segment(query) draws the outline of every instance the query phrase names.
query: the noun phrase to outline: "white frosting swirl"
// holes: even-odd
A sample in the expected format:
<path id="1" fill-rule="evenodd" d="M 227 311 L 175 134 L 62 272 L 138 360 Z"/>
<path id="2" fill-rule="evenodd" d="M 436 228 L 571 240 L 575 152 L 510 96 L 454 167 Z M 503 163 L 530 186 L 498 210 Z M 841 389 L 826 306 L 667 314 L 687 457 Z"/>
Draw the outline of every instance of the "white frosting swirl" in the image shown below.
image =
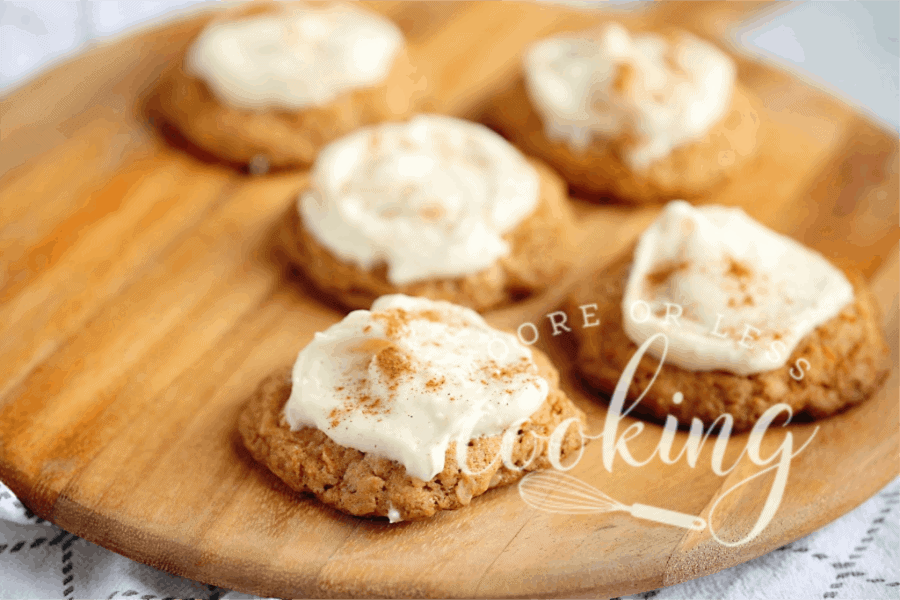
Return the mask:
<path id="1" fill-rule="evenodd" d="M 656 222 L 643 234 L 637 246 L 622 303 L 624 330 L 637 345 L 660 331 L 669 338 L 665 361 L 692 371 L 725 370 L 742 376 L 782 367 L 803 337 L 836 315 L 855 298 L 853 288 L 843 273 L 820 255 L 789 238 L 772 231 L 748 217 L 741 209 L 716 206 L 694 207 L 683 201 L 670 202 Z M 663 344 L 653 343 L 648 351 L 659 359 Z"/>
<path id="2" fill-rule="evenodd" d="M 327 104 L 339 96 L 354 89 L 373 86 L 385 80 L 404 41 L 401 32 L 393 23 L 379 15 L 349 5 L 337 4 L 316 7 L 301 5 L 288 6 L 273 14 L 266 14 L 211 25 L 202 32 L 188 51 L 185 62 L 185 72 L 205 81 L 219 101 L 241 109 L 264 110 L 272 106 L 295 110 Z"/>
<path id="3" fill-rule="evenodd" d="M 322 333 L 301 351 L 293 368 L 291 396 L 285 406 L 285 416 L 293 431 L 307 426 L 318 428 L 340 445 L 392 459 L 403 465 L 409 474 L 427 482 L 443 470 L 448 443 L 461 439 L 463 443 L 481 436 L 499 435 L 510 425 L 533 414 L 547 398 L 549 387 L 547 381 L 538 375 L 529 349 L 520 344 L 515 336 L 491 328 L 476 312 L 450 303 L 390 294 L 376 300 L 370 311 L 356 310 Z"/>
<path id="4" fill-rule="evenodd" d="M 626 137 L 629 141 L 623 159 L 631 168 L 640 169 L 667 155 L 676 147 L 702 137 L 728 112 L 735 78 L 735 69 L 732 60 L 712 45 L 687 34 L 681 34 L 674 45 L 655 34 L 632 35 L 619 24 L 610 24 L 598 33 L 586 32 L 577 37 L 563 36 L 546 39 L 531 46 L 524 59 L 525 84 L 532 103 L 541 116 L 548 138 L 565 140 L 576 151 L 584 150 L 595 136 L 602 138 Z"/>
<path id="5" fill-rule="evenodd" d="M 481 125 L 449 117 L 420 115 L 405 123 L 387 123 L 357 131 L 327 146 L 318 156 L 313 169 L 310 187 L 299 199 L 299 210 L 305 226 L 323 245 L 343 260 L 369 269 L 381 262 L 387 263 L 389 281 L 396 285 L 435 278 L 464 276 L 482 271 L 510 252 L 510 246 L 502 236 L 535 210 L 539 196 L 539 176 L 521 153 L 495 133 Z"/>

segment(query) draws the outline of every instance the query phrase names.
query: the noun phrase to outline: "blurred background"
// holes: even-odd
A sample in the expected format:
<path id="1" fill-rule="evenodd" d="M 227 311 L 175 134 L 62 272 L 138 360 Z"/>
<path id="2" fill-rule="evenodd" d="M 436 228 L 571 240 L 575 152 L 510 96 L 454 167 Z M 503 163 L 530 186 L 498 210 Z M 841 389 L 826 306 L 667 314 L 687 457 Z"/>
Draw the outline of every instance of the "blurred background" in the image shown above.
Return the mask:
<path id="1" fill-rule="evenodd" d="M 897 130 L 900 117 L 898 82 L 900 3 L 891 1 L 862 1 L 858 2 L 776 2 L 752 12 L 748 21 L 733 30 L 735 45 L 753 56 L 773 61 L 814 81 Z M 171 14 L 200 9 L 214 0 L 33 0 L 19 1 L 3 0 L 0 4 L 0 96 L 30 76 L 73 52 L 130 29 L 165 18 Z M 600 7 L 615 10 L 641 11 L 646 2 L 608 2 Z M 578 2 L 573 4 L 584 6 L 592 3 Z"/>

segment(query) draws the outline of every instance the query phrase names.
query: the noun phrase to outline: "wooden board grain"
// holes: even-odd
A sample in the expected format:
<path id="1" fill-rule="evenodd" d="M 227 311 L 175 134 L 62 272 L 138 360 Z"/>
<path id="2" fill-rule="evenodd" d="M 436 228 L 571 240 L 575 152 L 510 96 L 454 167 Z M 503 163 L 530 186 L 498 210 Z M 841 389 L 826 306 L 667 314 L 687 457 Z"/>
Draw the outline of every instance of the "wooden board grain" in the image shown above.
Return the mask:
<path id="1" fill-rule="evenodd" d="M 312 335 L 343 316 L 294 275 L 274 246 L 275 231 L 306 176 L 299 171 L 252 177 L 210 160 L 161 132 L 150 111 L 154 81 L 207 16 L 202 15 L 103 45 L 40 77 L 3 100 L 0 118 L 0 478 L 38 514 L 87 539 L 153 566 L 219 586 L 277 596 L 491 597 L 496 596 L 612 596 L 673 584 L 748 560 L 819 528 L 862 502 L 897 474 L 898 434 L 898 146 L 896 138 L 821 91 L 771 67 L 738 56 L 740 77 L 767 105 L 769 151 L 747 177 L 724 188 L 713 201 L 742 205 L 758 219 L 834 257 L 855 263 L 871 278 L 883 310 L 895 368 L 881 394 L 856 409 L 817 423 L 796 423 L 767 439 L 763 454 L 770 453 L 787 432 L 802 441 L 819 425 L 814 442 L 793 462 L 784 500 L 773 521 L 753 543 L 730 549 L 717 544 L 706 531 L 690 533 L 617 514 L 569 516 L 538 512 L 521 502 L 515 487 L 490 492 L 463 510 L 441 514 L 427 522 L 392 525 L 345 516 L 292 492 L 248 457 L 234 430 L 239 409 L 262 377 L 292 360 Z M 477 118 L 494 91 L 515 76 L 519 52 L 529 41 L 555 31 L 580 28 L 605 17 L 597 13 L 530 4 L 373 2 L 403 28 L 437 95 L 424 108 Z M 564 385 L 598 429 L 607 409 L 568 373 L 565 343 L 550 345 L 546 318 L 569 284 L 615 256 L 650 222 L 658 210 L 576 203 L 582 260 L 561 288 L 486 316 L 498 327 L 541 322 L 542 342 L 563 371 Z M 707 447 L 695 467 L 655 461 L 639 469 L 617 462 L 610 473 L 601 467 L 602 445 L 592 443 L 572 473 L 627 503 L 641 502 L 708 517 L 713 500 L 755 468 L 744 464 L 723 478 L 711 471 Z M 722 33 L 748 9 L 716 3 L 693 5 L 690 11 L 668 4 L 641 17 L 681 23 L 729 45 Z M 748 531 L 763 500 L 760 489 L 742 488 L 713 520 L 725 535 Z M 636 456 L 649 456 L 659 438 L 659 426 L 650 424 L 630 446 Z M 735 457 L 747 439 L 737 435 L 728 452 Z"/>

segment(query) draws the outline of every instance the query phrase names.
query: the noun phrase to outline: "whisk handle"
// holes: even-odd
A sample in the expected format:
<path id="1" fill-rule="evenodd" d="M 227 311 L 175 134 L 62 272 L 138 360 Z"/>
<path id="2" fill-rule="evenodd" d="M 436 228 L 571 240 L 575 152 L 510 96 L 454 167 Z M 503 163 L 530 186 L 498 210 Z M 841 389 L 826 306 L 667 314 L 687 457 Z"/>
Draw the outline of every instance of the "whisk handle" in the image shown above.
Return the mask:
<path id="1" fill-rule="evenodd" d="M 629 512 L 635 517 L 670 525 L 693 530 L 703 530 L 706 526 L 706 521 L 700 517 L 652 506 L 635 503 L 630 507 Z"/>

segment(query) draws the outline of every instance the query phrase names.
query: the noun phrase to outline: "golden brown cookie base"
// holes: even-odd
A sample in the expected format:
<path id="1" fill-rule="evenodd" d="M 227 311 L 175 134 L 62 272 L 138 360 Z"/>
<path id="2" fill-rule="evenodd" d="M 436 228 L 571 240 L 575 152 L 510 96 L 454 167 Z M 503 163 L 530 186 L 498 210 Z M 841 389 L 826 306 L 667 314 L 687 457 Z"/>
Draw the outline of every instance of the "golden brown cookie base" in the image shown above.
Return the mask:
<path id="1" fill-rule="evenodd" d="M 541 352 L 532 350 L 541 375 L 549 381 L 550 392 L 544 404 L 521 428 L 510 457 L 515 465 L 524 465 L 535 450 L 539 456 L 521 471 L 507 469 L 497 457 L 500 446 L 500 436 L 474 439 L 468 449 L 469 470 L 481 474 L 467 475 L 457 467 L 454 442 L 449 445 L 444 470 L 428 482 L 410 476 L 400 463 L 339 445 L 318 429 L 308 427 L 292 432 L 283 417 L 283 408 L 291 391 L 290 368 L 284 368 L 265 379 L 240 416 L 239 429 L 246 446 L 254 458 L 265 465 L 295 491 L 313 493 L 324 503 L 349 514 L 360 516 L 387 516 L 390 508 L 396 509 L 404 520 L 426 519 L 441 510 L 456 509 L 469 504 L 473 498 L 492 488 L 517 481 L 527 472 L 551 466 L 546 455 L 546 442 L 528 433 L 534 432 L 546 438 L 560 422 L 572 417 L 579 418 L 584 429 L 584 415 L 558 387 L 558 373 Z M 577 427 L 570 427 L 562 444 L 561 457 L 565 457 L 579 449 L 582 443 Z"/>
<path id="2" fill-rule="evenodd" d="M 303 225 L 296 209 L 292 208 L 281 232 L 282 244 L 291 259 L 317 287 L 350 309 L 368 309 L 375 299 L 386 294 L 398 293 L 448 301 L 480 310 L 511 303 L 523 297 L 547 288 L 559 280 L 570 266 L 574 257 L 573 233 L 576 226 L 563 181 L 544 165 L 532 160 L 540 179 L 540 198 L 535 211 L 504 237 L 510 244 L 511 252 L 486 270 L 464 277 L 416 282 L 396 286 L 387 280 L 387 265 L 380 265 L 370 271 L 343 261 L 323 246 Z"/>
<path id="3" fill-rule="evenodd" d="M 889 373 L 888 349 L 881 332 L 874 298 L 860 275 L 851 271 L 846 274 L 855 288 L 856 299 L 838 315 L 820 326 L 801 341 L 783 368 L 742 377 L 725 371 L 694 372 L 669 364 L 663 365 L 657 378 L 636 410 L 663 420 L 668 413 L 674 416 L 686 426 L 694 416 L 708 424 L 724 413 L 732 414 L 736 431 L 748 430 L 771 405 L 778 403 L 790 404 L 794 414 L 822 418 L 865 400 L 879 388 Z M 608 394 L 612 393 L 625 367 L 638 349 L 623 329 L 621 303 L 632 257 L 630 253 L 573 291 L 565 302 L 568 315 L 581 315 L 579 305 L 596 303 L 600 326 L 588 328 L 573 327 L 577 352 L 576 364 L 583 378 L 591 385 Z M 647 353 L 640 362 L 628 392 L 628 399 L 634 399 L 648 387 L 659 362 Z M 801 357 L 811 364 L 800 382 L 792 378 L 789 371 Z M 677 391 L 685 397 L 681 404 L 674 404 L 671 399 Z"/>
<path id="4" fill-rule="evenodd" d="M 735 87 L 730 112 L 705 137 L 687 145 L 675 148 L 670 155 L 654 162 L 643 172 L 632 171 L 621 159 L 620 140 L 601 141 L 596 138 L 584 152 L 573 151 L 565 141 L 553 141 L 546 136 L 542 120 L 531 104 L 523 78 L 519 78 L 495 99 L 486 117 L 488 123 L 525 152 L 546 161 L 564 177 L 575 191 L 589 199 L 617 201 L 632 204 L 648 204 L 666 202 L 674 199 L 699 200 L 730 179 L 737 176 L 756 153 L 761 127 L 760 111 L 750 92 L 739 84 Z"/>
<path id="5" fill-rule="evenodd" d="M 400 120 L 412 112 L 414 101 L 424 94 L 424 81 L 414 81 L 414 70 L 404 49 L 398 55 L 386 80 L 376 87 L 355 90 L 339 97 L 328 105 L 295 111 L 275 107 L 260 112 L 232 107 L 218 101 L 204 82 L 187 74 L 183 68 L 184 55 L 177 58 L 177 65 L 163 78 L 159 91 L 160 107 L 166 118 L 192 143 L 225 161 L 248 165 L 256 157 L 263 157 L 270 167 L 308 165 L 324 145 L 362 126 L 390 120 Z M 227 21 L 285 9 L 281 2 L 252 2 L 227 11 L 218 20 Z"/>

